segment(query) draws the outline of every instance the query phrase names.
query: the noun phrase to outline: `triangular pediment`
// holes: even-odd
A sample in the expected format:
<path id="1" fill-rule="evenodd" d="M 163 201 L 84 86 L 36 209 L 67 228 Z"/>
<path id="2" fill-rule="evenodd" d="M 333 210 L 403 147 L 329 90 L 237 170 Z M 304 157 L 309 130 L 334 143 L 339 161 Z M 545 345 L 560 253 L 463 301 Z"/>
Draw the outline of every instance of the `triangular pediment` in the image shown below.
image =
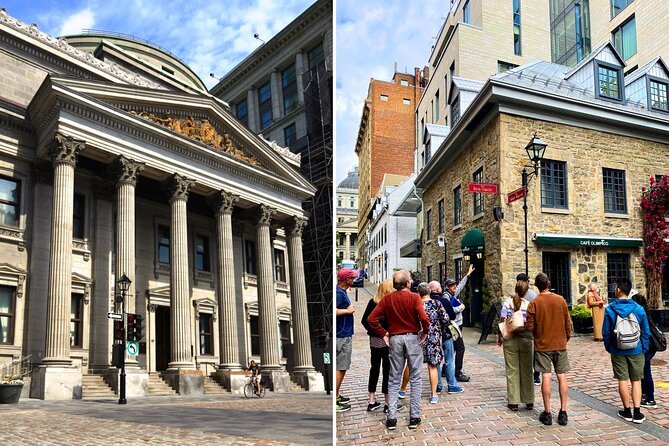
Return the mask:
<path id="1" fill-rule="evenodd" d="M 71 278 L 72 282 L 82 283 L 86 283 L 88 284 L 92 283 L 92 279 L 91 278 L 75 272 L 73 272 Z"/>
<path id="2" fill-rule="evenodd" d="M 161 286 L 163 287 L 158 287 L 147 289 L 145 293 L 147 297 L 151 298 L 155 297 L 170 298 L 170 286 Z"/>
<path id="3" fill-rule="evenodd" d="M 0 263 L 0 275 L 24 275 L 28 273 L 26 271 L 19 268 L 17 268 L 7 263 Z"/>

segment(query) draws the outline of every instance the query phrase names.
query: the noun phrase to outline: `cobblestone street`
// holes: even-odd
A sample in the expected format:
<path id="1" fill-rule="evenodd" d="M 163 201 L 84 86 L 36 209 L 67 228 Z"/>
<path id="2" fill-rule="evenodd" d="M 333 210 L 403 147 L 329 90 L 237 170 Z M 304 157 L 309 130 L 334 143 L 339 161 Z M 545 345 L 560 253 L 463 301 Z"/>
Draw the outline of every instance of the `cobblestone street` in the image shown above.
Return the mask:
<path id="1" fill-rule="evenodd" d="M 398 415 L 398 430 L 389 433 L 384 426 L 385 416 L 381 410 L 367 412 L 367 381 L 369 366 L 369 340 L 360 322 L 364 308 L 371 296 L 367 290 L 360 289 L 357 303 L 354 290 L 349 295 L 356 308 L 356 321 L 353 348 L 352 368 L 347 373 L 340 393 L 351 398 L 352 411 L 337 414 L 337 444 L 345 445 L 364 444 L 408 444 L 413 445 L 434 444 L 473 445 L 478 444 L 493 445 L 564 445 L 579 444 L 602 445 L 625 444 L 666 445 L 669 441 L 669 388 L 660 386 L 669 380 L 668 354 L 664 352 L 656 356 L 653 372 L 656 383 L 657 409 L 641 409 L 648 419 L 641 425 L 625 422 L 616 415 L 621 406 L 617 390 L 617 381 L 613 380 L 609 357 L 601 343 L 594 343 L 591 336 L 577 336 L 570 340 L 568 350 L 572 369 L 568 375 L 570 390 L 568 411 L 569 425 L 562 427 L 555 421 L 558 407 L 557 384 L 554 379 L 552 401 L 554 421 L 553 426 L 543 426 L 537 418 L 543 409 L 540 388 L 535 385 L 535 410 L 512 412 L 506 408 L 506 389 L 502 351 L 494 342 L 494 336 L 489 336 L 487 341 L 477 345 L 480 331 L 472 329 L 465 329 L 466 350 L 463 371 L 473 377 L 470 383 L 461 383 L 465 393 L 449 395 L 443 392 L 437 404 L 429 404 L 427 371 L 423 372 L 422 425 L 414 431 L 408 429 L 408 411 L 405 407 Z M 379 379 L 378 392 L 382 388 Z"/>
<path id="2" fill-rule="evenodd" d="M 61 402 L 22 399 L 18 405 L 0 405 L 0 444 L 8 446 L 39 445 L 226 445 L 307 445 L 332 443 L 332 397 L 324 393 L 314 394 L 304 392 L 291 394 L 269 394 L 263 399 L 246 399 L 231 395 L 202 397 L 165 397 L 129 398 L 127 406 L 118 405 L 116 400 L 81 400 Z"/>

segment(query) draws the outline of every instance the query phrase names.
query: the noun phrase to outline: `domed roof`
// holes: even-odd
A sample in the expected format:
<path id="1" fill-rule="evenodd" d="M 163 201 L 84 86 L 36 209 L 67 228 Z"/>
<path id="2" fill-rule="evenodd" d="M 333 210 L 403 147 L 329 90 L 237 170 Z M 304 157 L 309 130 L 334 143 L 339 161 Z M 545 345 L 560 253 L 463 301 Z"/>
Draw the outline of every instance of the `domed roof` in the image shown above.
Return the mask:
<path id="1" fill-rule="evenodd" d="M 357 166 L 348 172 L 347 177 L 339 183 L 337 187 L 339 188 L 358 189 L 359 182 L 358 173 L 358 168 Z"/>

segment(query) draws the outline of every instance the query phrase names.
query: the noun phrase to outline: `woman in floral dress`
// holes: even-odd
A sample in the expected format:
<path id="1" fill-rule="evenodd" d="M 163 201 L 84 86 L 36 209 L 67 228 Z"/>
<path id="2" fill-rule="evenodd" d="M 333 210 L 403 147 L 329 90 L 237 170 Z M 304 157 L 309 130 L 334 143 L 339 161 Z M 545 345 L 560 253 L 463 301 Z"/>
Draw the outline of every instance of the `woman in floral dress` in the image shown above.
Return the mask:
<path id="1" fill-rule="evenodd" d="M 423 344 L 423 355 L 424 361 L 428 366 L 429 377 L 431 392 L 431 398 L 430 403 L 435 405 L 438 401 L 438 396 L 436 391 L 438 380 L 438 371 L 437 366 L 442 363 L 444 357 L 442 349 L 442 335 L 448 328 L 449 317 L 442 305 L 438 300 L 430 298 L 430 288 L 428 284 L 423 282 L 418 287 L 418 292 L 423 302 L 425 310 L 430 321 L 430 326 L 427 338 Z"/>

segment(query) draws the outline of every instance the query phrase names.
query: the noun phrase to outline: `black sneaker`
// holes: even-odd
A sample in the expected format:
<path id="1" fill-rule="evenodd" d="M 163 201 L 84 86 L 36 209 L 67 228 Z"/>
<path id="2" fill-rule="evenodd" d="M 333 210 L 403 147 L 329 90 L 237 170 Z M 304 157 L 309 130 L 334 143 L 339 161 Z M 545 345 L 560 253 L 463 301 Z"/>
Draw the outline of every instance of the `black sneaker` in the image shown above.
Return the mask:
<path id="1" fill-rule="evenodd" d="M 552 414 L 549 412 L 543 411 L 540 415 L 539 420 L 545 425 L 552 425 Z"/>
<path id="2" fill-rule="evenodd" d="M 644 422 L 645 418 L 645 416 L 637 409 L 635 409 L 633 416 L 633 423 L 640 424 Z"/>
<path id="3" fill-rule="evenodd" d="M 396 419 L 390 420 L 392 419 L 387 419 L 385 425 L 386 423 L 386 428 L 389 430 L 395 430 L 396 428 L 397 421 Z"/>
<path id="4" fill-rule="evenodd" d="M 345 412 L 350 410 L 351 408 L 351 406 L 347 404 L 341 403 L 337 403 L 336 407 L 336 411 L 339 412 Z"/>
<path id="5" fill-rule="evenodd" d="M 420 417 L 418 418 L 410 418 L 410 422 L 408 428 L 411 429 L 415 429 L 420 425 L 422 421 Z"/>
<path id="6" fill-rule="evenodd" d="M 657 408 L 657 404 L 655 400 L 650 400 L 643 398 L 641 401 L 640 405 L 645 408 L 649 408 L 652 409 Z"/>
<path id="7" fill-rule="evenodd" d="M 566 426 L 568 422 L 568 418 L 567 413 L 568 412 L 560 410 L 558 416 L 558 424 L 562 426 Z"/>
<path id="8" fill-rule="evenodd" d="M 341 395 L 339 396 L 337 396 L 336 401 L 338 403 L 348 403 L 350 400 L 350 398 L 345 397 Z"/>
<path id="9" fill-rule="evenodd" d="M 374 411 L 380 407 L 381 407 L 381 404 L 377 401 L 373 403 L 369 403 L 367 407 L 367 411 L 371 412 Z"/>
<path id="10" fill-rule="evenodd" d="M 386 404 L 384 404 L 383 413 L 387 414 L 389 411 L 389 406 Z M 398 413 L 401 410 L 403 406 L 399 405 L 398 405 L 396 410 L 397 410 Z"/>
<path id="11" fill-rule="evenodd" d="M 622 418 L 626 421 L 633 421 L 633 416 L 630 408 L 628 407 L 623 410 L 619 410 L 618 412 L 618 416 Z"/>
<path id="12" fill-rule="evenodd" d="M 526 405 L 526 409 L 529 410 L 533 410 L 534 408 L 534 404 L 532 403 L 527 403 Z"/>
<path id="13" fill-rule="evenodd" d="M 462 373 L 456 375 L 456 380 L 460 382 L 469 382 L 471 378 L 467 375 Z"/>

